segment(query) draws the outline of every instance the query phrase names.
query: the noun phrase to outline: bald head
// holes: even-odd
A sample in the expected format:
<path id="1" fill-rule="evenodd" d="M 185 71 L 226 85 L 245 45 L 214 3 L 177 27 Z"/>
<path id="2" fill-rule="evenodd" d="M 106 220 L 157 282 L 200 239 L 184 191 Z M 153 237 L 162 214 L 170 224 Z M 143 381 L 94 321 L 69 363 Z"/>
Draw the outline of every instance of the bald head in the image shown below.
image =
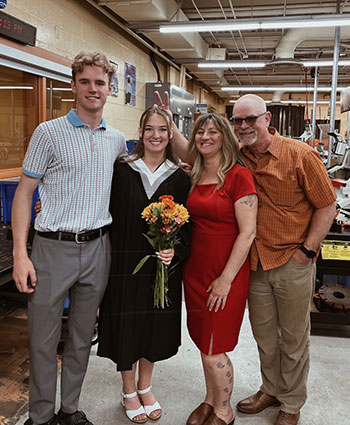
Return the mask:
<path id="1" fill-rule="evenodd" d="M 239 98 L 239 99 L 235 104 L 233 110 L 233 117 L 234 131 L 240 142 L 251 149 L 256 150 L 266 148 L 272 139 L 268 129 L 269 127 L 271 117 L 271 113 L 267 111 L 265 101 L 259 96 L 252 94 L 247 94 Z"/>
<path id="2" fill-rule="evenodd" d="M 257 115 L 261 113 L 266 112 L 266 105 L 264 100 L 260 97 L 256 95 L 252 94 L 246 94 L 239 98 L 237 102 L 235 104 L 233 110 L 233 114 L 235 117 L 235 111 L 238 110 L 249 108 L 250 111 L 251 109 L 251 114 L 255 114 Z"/>

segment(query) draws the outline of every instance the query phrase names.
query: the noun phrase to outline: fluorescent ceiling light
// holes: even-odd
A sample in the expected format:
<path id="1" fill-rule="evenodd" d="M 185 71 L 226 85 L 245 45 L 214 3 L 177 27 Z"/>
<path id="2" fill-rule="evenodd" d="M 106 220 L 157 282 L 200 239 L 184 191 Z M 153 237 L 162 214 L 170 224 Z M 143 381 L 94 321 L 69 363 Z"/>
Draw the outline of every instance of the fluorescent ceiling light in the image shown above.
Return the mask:
<path id="1" fill-rule="evenodd" d="M 290 86 L 224 86 L 226 87 L 221 87 L 221 91 L 235 91 L 258 92 L 272 92 L 276 91 L 291 92 L 303 92 L 307 91 L 311 92 L 315 89 L 312 87 Z M 318 87 L 317 90 L 319 92 L 331 92 L 331 87 Z M 337 91 L 340 91 L 346 87 L 337 87 Z"/>
<path id="2" fill-rule="evenodd" d="M 70 88 L 53 88 L 47 87 L 47 90 L 58 91 L 72 91 L 72 88 L 68 87 Z"/>
<path id="3" fill-rule="evenodd" d="M 266 66 L 273 65 L 274 61 L 271 62 L 265 61 L 236 60 L 236 61 L 223 60 L 221 61 L 212 61 L 200 62 L 197 64 L 198 68 L 215 68 L 213 69 L 222 68 L 237 68 L 235 69 L 244 68 L 262 68 Z M 300 63 L 300 65 L 307 67 L 326 67 L 333 66 L 333 60 L 295 60 L 295 63 Z M 342 59 L 338 61 L 338 66 L 350 66 L 350 60 Z M 283 62 L 283 59 L 279 60 Z"/>
<path id="4" fill-rule="evenodd" d="M 283 100 L 279 101 L 279 103 L 286 104 L 291 104 L 295 103 L 302 104 L 313 104 L 313 101 L 300 100 L 296 100 L 291 99 L 287 100 Z M 316 103 L 319 104 L 329 104 L 332 102 L 329 100 L 317 100 Z M 338 104 L 342 103 L 340 101 L 336 101 L 337 105 Z"/>
<path id="5" fill-rule="evenodd" d="M 316 60 L 314 61 L 310 60 L 301 61 L 301 63 L 306 67 L 314 67 L 319 66 L 317 67 L 328 66 L 333 66 L 333 60 L 319 60 L 321 61 Z M 338 63 L 339 66 L 350 66 L 350 60 L 339 60 Z"/>
<path id="6" fill-rule="evenodd" d="M 240 61 L 231 61 L 209 62 L 204 62 L 198 63 L 198 68 L 263 68 L 269 62 L 263 61 L 255 61 L 244 60 Z"/>
<path id="7" fill-rule="evenodd" d="M 235 31 L 248 30 L 253 30 L 260 29 L 260 22 L 252 23 L 240 23 L 237 20 L 236 23 L 231 23 L 226 21 L 221 23 L 220 22 L 212 23 L 206 23 L 206 21 L 201 21 L 201 25 L 197 24 L 189 23 L 184 23 L 175 25 L 167 26 L 160 26 L 159 31 L 162 33 L 167 33 L 190 32 L 215 32 L 237 30 Z"/>
<path id="8" fill-rule="evenodd" d="M 267 104 L 272 103 L 272 100 L 265 100 L 264 102 Z M 232 99 L 228 102 L 232 103 L 236 103 L 238 101 L 236 100 L 232 100 Z"/>
<path id="9" fill-rule="evenodd" d="M 61 99 L 62 102 L 73 102 L 76 100 L 74 99 Z"/>
<path id="10" fill-rule="evenodd" d="M 291 21 L 282 21 L 278 22 L 276 27 L 276 22 L 262 22 L 260 29 L 279 29 L 294 28 L 327 27 L 344 26 L 350 24 L 350 18 L 344 19 L 339 23 L 335 19 L 323 20 L 318 20 L 318 18 L 308 20 L 302 19 Z"/>
<path id="11" fill-rule="evenodd" d="M 235 31 L 273 29 L 298 28 L 347 26 L 350 25 L 350 14 L 335 14 L 331 15 L 308 15 L 302 16 L 259 19 L 240 19 L 222 20 L 192 21 L 166 24 L 159 27 L 159 32 L 164 33 L 191 32 L 205 32 L 209 31 L 213 32 L 224 31 Z"/>
<path id="12" fill-rule="evenodd" d="M 274 103 L 291 104 L 313 104 L 313 101 L 311 101 L 290 99 L 288 100 L 282 100 L 274 102 Z M 317 100 L 316 103 L 319 104 L 330 104 L 330 100 Z M 265 100 L 265 103 L 268 104 L 272 103 L 272 100 Z M 236 100 L 231 99 L 229 102 L 230 103 L 235 103 L 238 101 Z M 336 101 L 336 104 L 340 104 L 341 103 L 340 101 Z"/>
<path id="13" fill-rule="evenodd" d="M 18 90 L 16 89 L 21 90 L 31 90 L 34 88 L 31 86 L 0 86 L 0 90 Z"/>

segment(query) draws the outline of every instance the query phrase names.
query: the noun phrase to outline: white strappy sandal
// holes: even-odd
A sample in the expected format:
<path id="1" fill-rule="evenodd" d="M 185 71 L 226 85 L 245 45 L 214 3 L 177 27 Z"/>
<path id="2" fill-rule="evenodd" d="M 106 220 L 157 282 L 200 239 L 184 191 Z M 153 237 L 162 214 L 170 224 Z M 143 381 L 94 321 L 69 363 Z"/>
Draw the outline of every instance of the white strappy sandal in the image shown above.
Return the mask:
<path id="1" fill-rule="evenodd" d="M 138 409 L 132 410 L 127 410 L 125 407 L 124 399 L 129 398 L 137 397 L 138 395 L 136 391 L 135 392 L 128 394 L 121 393 L 121 404 L 125 411 L 125 413 L 129 420 L 135 423 L 143 423 L 147 422 L 147 417 L 144 419 L 139 420 L 135 420 L 134 418 L 139 415 L 146 414 L 146 416 L 148 416 L 145 410 L 144 406 L 141 405 Z"/>
<path id="2" fill-rule="evenodd" d="M 148 418 L 154 421 L 158 420 L 161 417 L 162 413 L 162 409 L 157 400 L 153 405 L 143 405 L 145 412 Z M 141 390 L 137 389 L 137 393 L 142 395 L 148 393 L 151 389 L 152 386 L 149 386 L 149 387 L 143 390 Z M 156 410 L 161 410 L 161 412 L 156 416 L 150 416 L 151 413 L 155 411 Z"/>

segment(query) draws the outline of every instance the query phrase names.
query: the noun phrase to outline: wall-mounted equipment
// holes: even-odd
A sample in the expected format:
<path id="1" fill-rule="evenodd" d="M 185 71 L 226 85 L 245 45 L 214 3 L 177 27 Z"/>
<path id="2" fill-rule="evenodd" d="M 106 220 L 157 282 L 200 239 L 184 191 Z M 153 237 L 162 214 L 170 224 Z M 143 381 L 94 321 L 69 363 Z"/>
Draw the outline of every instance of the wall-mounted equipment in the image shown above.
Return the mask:
<path id="1" fill-rule="evenodd" d="M 184 137 L 189 138 L 192 129 L 195 110 L 194 96 L 185 90 L 170 83 L 146 83 L 146 109 L 157 103 L 154 92 L 158 91 L 164 100 L 164 93 L 166 90 L 169 94 L 169 105 L 170 109 L 173 114 L 173 120 Z"/>

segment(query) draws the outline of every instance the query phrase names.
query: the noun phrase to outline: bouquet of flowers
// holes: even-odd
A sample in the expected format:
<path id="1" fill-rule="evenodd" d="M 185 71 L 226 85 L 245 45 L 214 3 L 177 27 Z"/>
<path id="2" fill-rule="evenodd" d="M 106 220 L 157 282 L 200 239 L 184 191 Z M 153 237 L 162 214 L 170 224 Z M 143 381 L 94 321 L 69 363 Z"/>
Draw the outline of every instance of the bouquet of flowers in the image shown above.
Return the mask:
<path id="1" fill-rule="evenodd" d="M 176 244 L 180 243 L 180 239 L 178 233 L 180 229 L 189 219 L 189 214 L 187 210 L 184 206 L 173 201 L 174 198 L 170 195 L 164 195 L 159 197 L 159 202 L 152 203 L 143 210 L 141 216 L 150 226 L 147 234 L 143 234 L 156 252 L 166 249 L 173 248 Z M 170 301 L 167 294 L 168 290 L 168 280 L 170 269 L 159 259 L 157 258 L 156 275 L 154 285 L 154 307 L 160 307 L 164 309 L 165 305 L 168 306 Z M 147 255 L 140 260 L 133 272 L 133 274 L 137 273 L 150 257 L 157 257 L 156 255 Z"/>

